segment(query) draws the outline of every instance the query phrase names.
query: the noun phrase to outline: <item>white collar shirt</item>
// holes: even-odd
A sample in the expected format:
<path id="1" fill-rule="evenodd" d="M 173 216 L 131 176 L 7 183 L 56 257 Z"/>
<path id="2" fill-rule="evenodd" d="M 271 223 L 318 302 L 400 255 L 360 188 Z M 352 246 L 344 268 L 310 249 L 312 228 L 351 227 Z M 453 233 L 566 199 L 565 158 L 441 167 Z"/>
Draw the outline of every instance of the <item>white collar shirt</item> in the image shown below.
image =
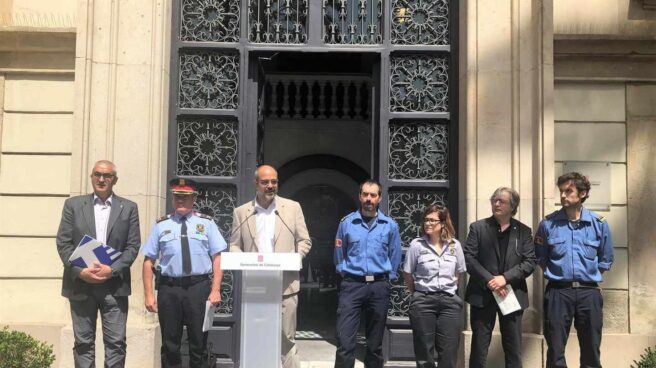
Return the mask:
<path id="1" fill-rule="evenodd" d="M 108 197 L 107 200 L 103 202 L 95 193 L 94 196 L 94 212 L 96 235 L 96 239 L 103 244 L 106 244 L 107 238 L 107 233 L 108 223 L 111 211 L 112 202 L 113 198 L 113 194 Z"/>
<path id="2" fill-rule="evenodd" d="M 268 208 L 263 208 L 258 204 L 257 199 L 255 200 L 256 220 L 256 227 L 259 252 L 266 253 L 274 252 L 274 239 L 276 215 L 275 216 L 276 206 L 275 197 L 273 201 Z"/>

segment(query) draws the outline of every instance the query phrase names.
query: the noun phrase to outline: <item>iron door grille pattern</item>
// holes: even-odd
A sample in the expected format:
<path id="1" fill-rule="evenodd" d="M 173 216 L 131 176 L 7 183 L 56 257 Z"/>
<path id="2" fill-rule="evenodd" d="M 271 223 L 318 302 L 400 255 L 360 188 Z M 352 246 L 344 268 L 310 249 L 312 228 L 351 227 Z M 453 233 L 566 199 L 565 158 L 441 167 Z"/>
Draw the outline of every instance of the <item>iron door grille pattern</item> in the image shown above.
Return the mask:
<path id="1" fill-rule="evenodd" d="M 448 163 L 448 125 L 444 122 L 429 121 L 421 122 L 404 122 L 394 121 L 389 124 L 389 132 L 390 142 L 388 148 L 389 161 L 388 166 L 389 178 L 394 179 L 447 180 L 449 176 Z"/>
<path id="2" fill-rule="evenodd" d="M 179 79 L 179 107 L 193 109 L 237 109 L 239 105 L 239 57 L 236 53 L 229 51 L 184 50 L 180 53 L 179 68 L 180 72 Z"/>
<path id="3" fill-rule="evenodd" d="M 237 175 L 238 133 L 238 125 L 236 121 L 216 118 L 201 118 L 181 117 L 179 121 L 177 143 L 177 174 L 189 176 L 224 176 L 228 177 Z"/>
<path id="4" fill-rule="evenodd" d="M 390 41 L 392 45 L 386 69 L 387 94 L 383 106 L 381 132 L 382 140 L 380 169 L 382 174 L 381 181 L 388 190 L 387 196 L 389 213 L 398 223 L 404 250 L 413 239 L 420 236 L 423 210 L 430 204 L 448 205 L 456 219 L 456 177 L 452 175 L 457 167 L 454 158 L 457 128 L 451 112 L 456 111 L 457 95 L 451 82 L 454 77 L 454 49 L 451 44 L 455 16 L 449 11 L 454 2 L 444 0 L 391 0 L 391 14 Z M 409 297 L 399 268 L 398 279 L 392 285 L 390 304 L 387 315 L 394 318 L 407 318 Z"/>
<path id="5" fill-rule="evenodd" d="M 383 0 L 323 0 L 322 4 L 323 22 L 324 20 L 323 41 L 327 44 L 359 45 L 374 44 L 380 44 L 383 42 L 382 27 Z"/>
<path id="6" fill-rule="evenodd" d="M 248 16 L 249 22 L 248 41 L 255 43 L 290 44 L 304 44 L 307 40 L 307 26 L 308 4 L 308 0 L 248 0 Z"/>
<path id="7" fill-rule="evenodd" d="M 390 73 L 390 86 L 391 90 L 390 97 L 390 111 L 397 112 L 448 112 L 448 95 L 449 90 L 448 71 L 448 62 L 447 57 L 421 54 L 399 54 L 391 56 Z"/>
<path id="8" fill-rule="evenodd" d="M 396 45 L 449 45 L 449 2 L 445 0 L 420 1 L 414 0 L 392 0 L 392 15 L 391 42 Z"/>
<path id="9" fill-rule="evenodd" d="M 377 166 L 372 175 L 379 178 L 387 190 L 383 206 L 400 224 L 404 247 L 417 235 L 417 213 L 431 203 L 449 204 L 456 219 L 456 161 L 457 123 L 453 114 L 457 109 L 457 49 L 457 1 L 440 0 L 174 0 L 172 54 L 172 84 L 169 147 L 169 177 L 180 175 L 198 180 L 206 190 L 202 198 L 202 211 L 214 216 L 226 236 L 232 210 L 247 192 L 250 199 L 252 174 L 239 168 L 253 166 L 257 160 L 257 139 L 251 136 L 257 129 L 253 111 L 258 96 L 246 96 L 249 78 L 244 72 L 253 69 L 248 54 L 261 46 L 272 52 L 308 46 L 314 51 L 361 52 L 365 49 L 380 54 L 380 68 L 374 76 L 382 84 L 377 86 L 379 106 L 370 107 L 377 115 L 371 118 L 377 122 L 379 143 Z M 283 101 L 265 106 L 268 114 L 292 118 L 330 116 L 340 105 L 321 110 L 319 101 L 328 100 L 322 88 L 303 82 L 267 86 Z M 366 106 L 349 102 L 367 95 L 359 87 L 336 87 L 353 95 L 342 103 L 349 118 L 359 119 Z M 396 284 L 389 316 L 408 317 L 402 285 Z M 224 277 L 222 313 L 233 314 L 232 275 Z M 298 104 L 287 103 L 282 92 L 297 89 L 303 96 Z"/>
<path id="10" fill-rule="evenodd" d="M 238 42 L 240 29 L 240 4 L 239 0 L 182 0 L 181 9 L 180 39 L 183 41 L 201 41 L 224 42 Z"/>
<path id="11" fill-rule="evenodd" d="M 232 214 L 237 202 L 237 192 L 235 186 L 221 185 L 205 185 L 200 188 L 196 203 L 196 209 L 200 212 L 213 217 L 222 235 L 228 242 L 232 223 Z M 231 271 L 224 271 L 221 286 L 221 301 L 217 310 L 217 314 L 229 315 L 233 313 L 234 302 L 233 289 L 233 275 Z"/>

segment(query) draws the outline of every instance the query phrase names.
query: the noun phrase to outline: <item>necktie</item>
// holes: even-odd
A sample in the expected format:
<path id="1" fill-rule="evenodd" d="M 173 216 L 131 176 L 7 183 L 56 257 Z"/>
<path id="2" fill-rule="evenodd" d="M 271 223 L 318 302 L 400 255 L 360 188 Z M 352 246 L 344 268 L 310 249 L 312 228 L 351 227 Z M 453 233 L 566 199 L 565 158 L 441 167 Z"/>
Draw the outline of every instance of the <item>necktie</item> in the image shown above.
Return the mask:
<path id="1" fill-rule="evenodd" d="M 182 256 L 182 260 L 183 272 L 185 276 L 189 276 L 191 273 L 191 261 L 189 239 L 188 241 L 187 232 L 186 217 L 183 217 L 182 220 L 181 234 Z"/>

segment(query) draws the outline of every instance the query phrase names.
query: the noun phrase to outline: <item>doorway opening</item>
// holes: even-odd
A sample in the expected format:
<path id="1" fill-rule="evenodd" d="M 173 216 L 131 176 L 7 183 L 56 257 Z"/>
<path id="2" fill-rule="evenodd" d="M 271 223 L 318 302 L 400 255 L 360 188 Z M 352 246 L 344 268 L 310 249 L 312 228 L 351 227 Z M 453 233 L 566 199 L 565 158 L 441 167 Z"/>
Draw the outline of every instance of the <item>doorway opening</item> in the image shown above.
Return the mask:
<path id="1" fill-rule="evenodd" d="M 337 303 L 337 283 L 333 260 L 335 234 L 340 220 L 347 214 L 358 208 L 359 183 L 373 175 L 376 166 L 377 134 L 378 124 L 376 111 L 378 88 L 379 55 L 372 53 L 318 53 L 281 52 L 256 55 L 260 67 L 258 112 L 257 147 L 258 162 L 271 164 L 279 169 L 280 195 L 297 201 L 301 204 L 313 245 L 310 253 L 304 261 L 301 273 L 301 291 L 299 295 L 297 339 L 334 341 Z M 334 349 L 324 353 L 334 357 Z"/>

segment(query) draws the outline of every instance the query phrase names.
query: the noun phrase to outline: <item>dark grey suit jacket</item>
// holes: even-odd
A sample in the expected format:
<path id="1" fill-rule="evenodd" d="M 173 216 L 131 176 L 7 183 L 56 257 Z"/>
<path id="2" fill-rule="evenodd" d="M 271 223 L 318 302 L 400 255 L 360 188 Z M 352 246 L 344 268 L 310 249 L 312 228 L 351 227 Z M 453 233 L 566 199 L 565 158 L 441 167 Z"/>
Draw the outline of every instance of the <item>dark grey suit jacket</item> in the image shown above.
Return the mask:
<path id="1" fill-rule="evenodd" d="M 68 259 L 85 234 L 96 238 L 95 219 L 93 205 L 93 193 L 69 198 L 65 202 L 56 239 L 57 249 L 64 266 L 62 285 L 62 295 L 72 300 L 84 300 L 93 285 L 81 280 L 79 276 L 82 268 L 70 265 Z M 117 296 L 128 296 L 131 292 L 130 267 L 137 255 L 141 243 L 138 212 L 137 204 L 114 194 L 112 198 L 112 204 L 107 231 L 107 245 L 122 252 L 121 256 L 110 266 L 116 271 L 117 275 L 106 281 L 105 285 L 111 294 Z"/>
<path id="2" fill-rule="evenodd" d="M 508 247 L 505 260 L 501 261 L 497 235 L 498 226 L 494 216 L 474 222 L 470 226 L 468 236 L 463 248 L 467 267 L 467 271 L 470 275 L 465 297 L 466 301 L 472 305 L 481 308 L 490 303 L 495 303 L 492 293 L 487 287 L 487 282 L 497 275 L 503 275 L 512 288 L 523 310 L 529 306 L 526 278 L 534 271 L 536 264 L 534 244 L 530 228 L 512 217 L 510 224 L 511 228 Z"/>

